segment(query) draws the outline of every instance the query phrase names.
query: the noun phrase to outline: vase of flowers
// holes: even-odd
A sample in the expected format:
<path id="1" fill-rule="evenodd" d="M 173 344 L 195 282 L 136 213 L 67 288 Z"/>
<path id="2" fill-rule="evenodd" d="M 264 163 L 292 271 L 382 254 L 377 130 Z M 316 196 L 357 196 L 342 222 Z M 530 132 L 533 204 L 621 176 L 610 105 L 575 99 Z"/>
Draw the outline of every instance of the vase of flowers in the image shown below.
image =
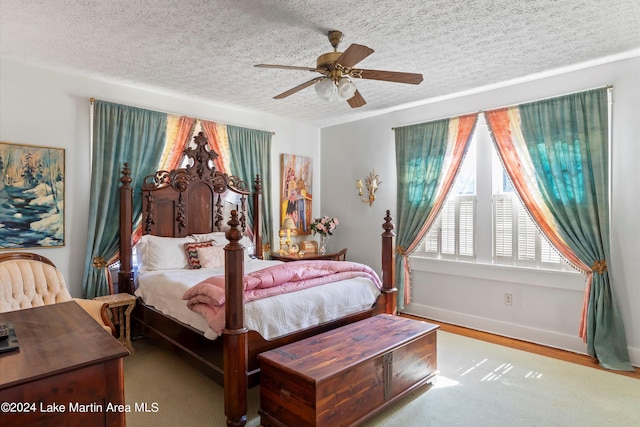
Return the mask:
<path id="1" fill-rule="evenodd" d="M 337 218 L 331 218 L 327 216 L 323 216 L 319 218 L 316 218 L 310 226 L 310 228 L 313 234 L 320 234 L 320 242 L 319 253 L 326 253 L 326 246 L 329 236 L 333 235 L 334 232 L 339 222 Z"/>
<path id="2" fill-rule="evenodd" d="M 329 236 L 320 235 L 320 240 L 319 253 L 324 254 L 326 253 L 326 244 L 328 243 L 329 237 Z"/>

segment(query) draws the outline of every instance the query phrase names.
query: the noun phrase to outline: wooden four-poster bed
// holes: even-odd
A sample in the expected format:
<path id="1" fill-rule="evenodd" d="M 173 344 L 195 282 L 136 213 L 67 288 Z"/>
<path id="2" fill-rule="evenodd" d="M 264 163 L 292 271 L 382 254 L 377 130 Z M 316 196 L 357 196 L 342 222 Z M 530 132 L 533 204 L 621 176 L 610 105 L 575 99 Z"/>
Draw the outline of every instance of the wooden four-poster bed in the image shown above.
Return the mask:
<path id="1" fill-rule="evenodd" d="M 324 332 L 382 313 L 395 314 L 397 293 L 394 284 L 394 239 L 393 226 L 388 210 L 382 228 L 382 274 L 372 302 L 362 309 L 273 337 L 266 338 L 263 334 L 245 325 L 245 304 L 243 290 L 243 279 L 246 269 L 255 269 L 256 260 L 251 259 L 245 254 L 246 234 L 251 236 L 257 260 L 262 258 L 262 180 L 256 176 L 252 195 L 247 184 L 238 178 L 215 170 L 214 163 L 217 154 L 209 149 L 206 137 L 201 133 L 194 137 L 195 147 L 188 147 L 183 151 L 188 160 L 188 166 L 170 171 L 159 171 L 145 179 L 141 186 L 133 190 L 130 167 L 125 163 L 120 180 L 120 269 L 118 275 L 118 291 L 138 295 L 138 302 L 132 316 L 134 322 L 150 335 L 160 337 L 165 342 L 182 351 L 189 361 L 224 387 L 225 405 L 228 425 L 244 425 L 246 421 L 247 401 L 247 389 L 259 383 L 258 354 Z M 142 192 L 142 240 L 159 239 L 160 245 L 165 249 L 193 236 L 224 242 L 224 326 L 218 339 L 209 339 L 201 327 L 196 327 L 163 312 L 153 303 L 147 302 L 141 295 L 138 279 L 147 276 L 155 287 L 153 271 L 134 277 L 132 237 L 133 211 L 132 203 L 134 190 Z M 253 201 L 251 232 L 247 229 L 248 197 Z M 204 270 L 168 270 L 175 277 L 186 277 L 191 271 L 200 272 Z M 137 253 L 138 262 L 147 255 L 148 247 L 144 246 Z M 234 200 L 229 218 L 226 213 L 229 209 L 225 200 Z M 175 261 L 174 257 L 155 261 L 170 264 Z"/>

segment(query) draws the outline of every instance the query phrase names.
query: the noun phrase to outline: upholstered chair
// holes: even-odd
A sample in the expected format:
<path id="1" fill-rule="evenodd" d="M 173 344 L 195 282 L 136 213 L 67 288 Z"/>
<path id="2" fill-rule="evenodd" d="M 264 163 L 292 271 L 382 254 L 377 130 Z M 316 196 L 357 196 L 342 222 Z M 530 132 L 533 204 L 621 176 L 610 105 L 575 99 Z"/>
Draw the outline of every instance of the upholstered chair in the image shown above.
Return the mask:
<path id="1" fill-rule="evenodd" d="M 0 312 L 12 311 L 46 305 L 70 301 L 75 301 L 107 331 L 113 335 L 115 328 L 109 317 L 106 304 L 98 301 L 75 298 L 71 297 L 62 274 L 49 259 L 40 255 L 24 252 L 0 253 Z"/>

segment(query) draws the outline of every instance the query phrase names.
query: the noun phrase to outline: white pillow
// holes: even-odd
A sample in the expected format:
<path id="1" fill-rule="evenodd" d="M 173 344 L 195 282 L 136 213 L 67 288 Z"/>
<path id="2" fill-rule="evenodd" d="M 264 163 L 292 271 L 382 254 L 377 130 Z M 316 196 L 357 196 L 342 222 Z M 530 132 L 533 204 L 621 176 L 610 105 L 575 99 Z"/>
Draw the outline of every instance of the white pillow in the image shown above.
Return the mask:
<path id="1" fill-rule="evenodd" d="M 209 232 L 211 233 L 198 234 L 194 234 L 190 235 L 195 239 L 196 242 L 200 242 L 213 241 L 226 245 L 227 241 L 225 236 L 225 232 Z"/>
<path id="2" fill-rule="evenodd" d="M 220 268 L 224 267 L 225 263 L 225 252 L 223 246 L 215 246 L 211 246 L 201 247 L 197 249 L 199 261 L 202 268 Z"/>
<path id="3" fill-rule="evenodd" d="M 140 272 L 159 270 L 191 268 L 190 267 L 184 248 L 184 243 L 196 241 L 191 236 L 175 238 L 169 237 L 162 237 L 150 235 L 143 235 L 140 241 L 136 246 L 138 263 Z"/>

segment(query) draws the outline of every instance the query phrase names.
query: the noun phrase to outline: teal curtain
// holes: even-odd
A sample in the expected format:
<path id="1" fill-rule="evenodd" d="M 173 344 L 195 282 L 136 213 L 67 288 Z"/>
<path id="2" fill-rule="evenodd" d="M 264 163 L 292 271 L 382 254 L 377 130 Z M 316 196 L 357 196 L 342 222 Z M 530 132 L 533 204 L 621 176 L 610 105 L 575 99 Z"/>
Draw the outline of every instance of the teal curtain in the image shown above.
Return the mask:
<path id="1" fill-rule="evenodd" d="M 154 173 L 158 166 L 166 138 L 167 114 L 101 101 L 94 101 L 91 188 L 87 245 L 83 285 L 83 298 L 89 298 L 109 294 L 109 288 L 105 273 L 105 265 L 117 255 L 119 246 L 119 191 L 121 172 L 124 162 L 128 162 L 132 173 L 133 185 L 139 185 L 146 176 Z M 134 218 L 140 214 L 141 194 L 134 192 Z"/>
<path id="2" fill-rule="evenodd" d="M 608 96 L 606 87 L 593 90 L 519 106 L 522 134 L 535 169 L 539 190 L 556 223 L 560 236 L 581 261 L 592 268 L 592 276 L 586 319 L 586 335 L 589 355 L 597 358 L 606 369 L 631 370 L 623 322 L 612 292 L 611 279 L 607 268 L 610 262 L 608 139 Z"/>
<path id="3" fill-rule="evenodd" d="M 451 188 L 466 152 L 474 130 L 478 113 L 403 127 L 395 128 L 395 146 L 397 177 L 397 229 L 396 286 L 398 293 L 398 310 L 402 310 L 411 298 L 410 270 L 408 258 L 422 240 L 433 223 Z"/>
<path id="4" fill-rule="evenodd" d="M 418 239 L 418 235 L 435 204 L 441 182 L 444 177 L 442 172 L 447 146 L 449 127 L 449 119 L 424 123 L 395 129 L 395 146 L 397 177 L 397 228 L 396 244 L 400 249 L 396 261 L 396 287 L 398 291 L 398 310 L 404 309 L 409 285 L 408 276 L 405 271 L 406 258 L 408 254 L 406 250 L 412 243 Z"/>
<path id="5" fill-rule="evenodd" d="M 272 227 L 272 208 L 270 184 L 271 175 L 270 160 L 272 132 L 249 129 L 227 125 L 227 131 L 230 154 L 230 169 L 234 174 L 248 183 L 252 192 L 257 174 L 259 174 L 262 181 L 263 221 L 262 227 L 263 233 L 263 245 L 272 241 L 270 231 Z M 248 224 L 252 224 L 253 216 L 253 198 L 249 199 L 249 213 Z"/>

